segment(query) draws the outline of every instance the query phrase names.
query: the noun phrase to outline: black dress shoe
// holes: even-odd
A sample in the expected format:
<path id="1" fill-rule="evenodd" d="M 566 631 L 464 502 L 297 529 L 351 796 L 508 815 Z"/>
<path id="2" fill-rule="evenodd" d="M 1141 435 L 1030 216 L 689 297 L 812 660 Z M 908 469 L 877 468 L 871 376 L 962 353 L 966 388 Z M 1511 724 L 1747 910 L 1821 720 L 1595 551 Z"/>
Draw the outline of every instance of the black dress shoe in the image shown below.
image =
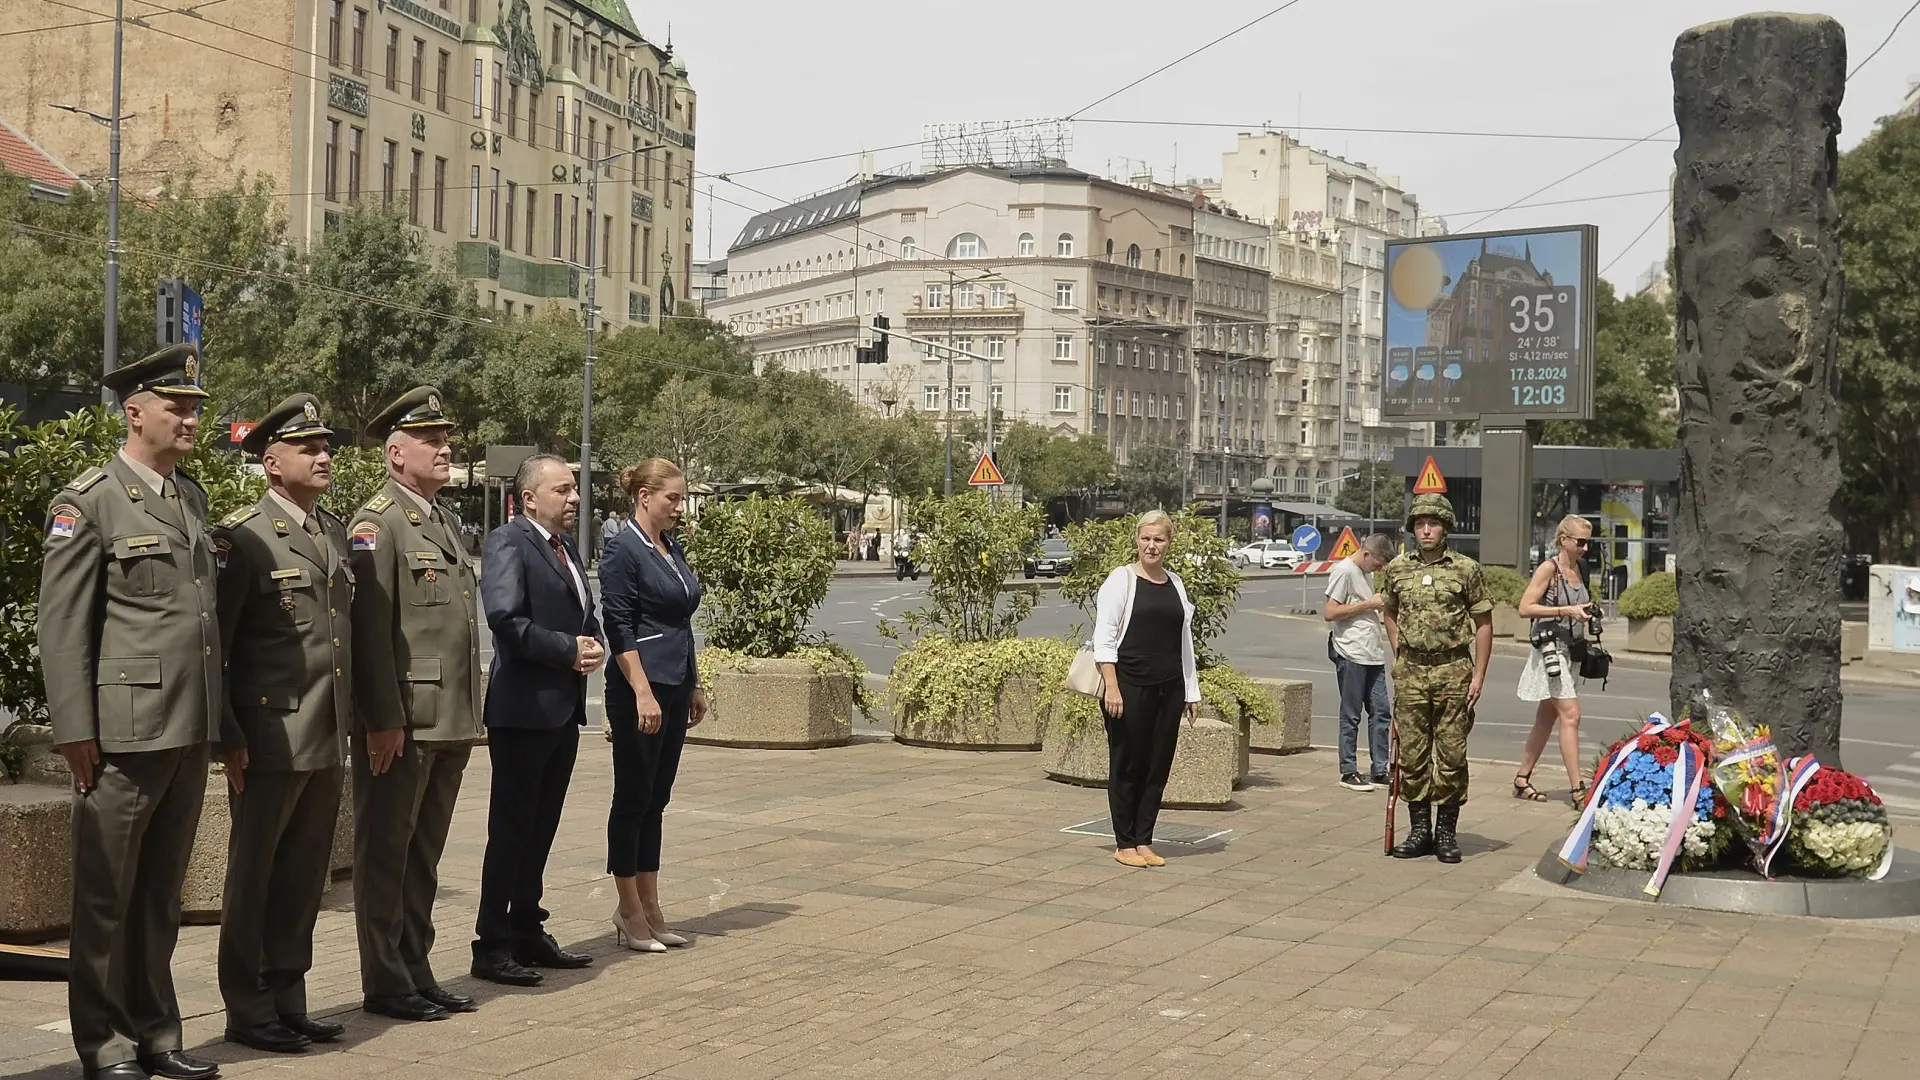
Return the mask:
<path id="1" fill-rule="evenodd" d="M 82 1069 L 85 1080 L 147 1080 L 149 1074 L 136 1062 L 122 1062 L 108 1066 Z"/>
<path id="2" fill-rule="evenodd" d="M 219 1066 L 214 1062 L 198 1058 L 179 1050 L 171 1050 L 139 1056 L 138 1065 L 153 1076 L 164 1077 L 170 1080 L 213 1080 L 219 1076 Z"/>
<path id="3" fill-rule="evenodd" d="M 311 1043 L 311 1039 L 290 1029 L 277 1020 L 239 1028 L 230 1026 L 225 1032 L 226 1040 L 269 1053 L 302 1053 Z"/>
<path id="4" fill-rule="evenodd" d="M 474 999 L 446 990 L 440 986 L 417 989 L 416 995 L 450 1013 L 469 1013 L 478 1011 L 478 1006 Z"/>
<path id="5" fill-rule="evenodd" d="M 574 969 L 588 967 L 592 961 L 591 955 L 563 951 L 551 935 L 543 933 L 538 938 L 516 944 L 512 949 L 513 960 L 523 966 L 559 969 Z"/>
<path id="6" fill-rule="evenodd" d="M 449 1013 L 444 1008 L 418 994 L 408 994 L 400 996 L 366 996 L 363 1001 L 363 1008 L 368 1012 L 406 1021 L 435 1021 L 447 1019 Z"/>
<path id="7" fill-rule="evenodd" d="M 280 1023 L 293 1032 L 306 1037 L 313 1042 L 330 1042 L 345 1033 L 344 1025 L 328 1021 L 316 1020 L 305 1014 L 289 1014 L 279 1017 Z"/>
<path id="8" fill-rule="evenodd" d="M 476 959 L 470 971 L 474 977 L 508 986 L 531 987 L 540 985 L 544 980 L 542 975 L 506 956 L 486 960 Z"/>

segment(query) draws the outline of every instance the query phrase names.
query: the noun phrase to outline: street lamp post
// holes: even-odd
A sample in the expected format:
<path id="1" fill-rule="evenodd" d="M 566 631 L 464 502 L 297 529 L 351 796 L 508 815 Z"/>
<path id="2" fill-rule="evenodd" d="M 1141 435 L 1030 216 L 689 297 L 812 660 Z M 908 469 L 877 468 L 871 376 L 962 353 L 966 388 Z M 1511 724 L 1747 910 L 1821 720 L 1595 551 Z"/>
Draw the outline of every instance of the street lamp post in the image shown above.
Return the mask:
<path id="1" fill-rule="evenodd" d="M 1317 480 L 1313 482 L 1314 501 L 1316 508 L 1320 503 L 1319 490 L 1329 485 L 1340 484 L 1359 477 L 1361 473 L 1354 473 L 1327 479 Z M 1320 517 L 1316 509 L 1313 519 L 1314 528 L 1318 529 Z"/>
<path id="2" fill-rule="evenodd" d="M 122 80 L 124 36 L 124 0 L 115 0 L 111 108 L 106 116 L 70 104 L 55 104 L 51 107 L 91 118 L 109 128 L 109 159 L 107 215 L 107 241 L 105 263 L 103 343 L 102 374 L 108 374 L 117 367 L 118 335 L 117 315 L 119 276 L 119 223 L 121 134 L 123 85 Z M 110 407 L 113 403 L 112 392 L 102 387 L 101 400 Z"/>

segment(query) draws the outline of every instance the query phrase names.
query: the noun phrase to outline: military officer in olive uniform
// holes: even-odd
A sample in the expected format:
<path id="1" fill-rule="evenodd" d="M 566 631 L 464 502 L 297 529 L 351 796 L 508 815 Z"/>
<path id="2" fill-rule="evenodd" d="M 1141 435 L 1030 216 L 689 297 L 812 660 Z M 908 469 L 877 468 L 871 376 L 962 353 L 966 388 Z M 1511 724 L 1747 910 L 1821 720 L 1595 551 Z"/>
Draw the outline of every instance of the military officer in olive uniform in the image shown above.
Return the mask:
<path id="1" fill-rule="evenodd" d="M 73 900 L 69 1010 L 73 1039 L 86 1076 L 131 1080 L 152 1075 L 193 1080 L 217 1076 L 218 1066 L 182 1052 L 181 1019 L 170 970 L 181 914 L 182 887 L 206 791 L 210 742 L 218 732 L 222 708 L 222 650 L 216 615 L 216 567 L 204 490 L 175 466 L 192 452 L 202 401 L 197 353 L 179 344 L 112 371 L 101 380 L 121 401 L 128 434 L 126 445 L 102 466 L 86 470 L 55 495 L 48 512 L 39 605 L 38 640 L 55 739 L 73 774 Z"/>
<path id="2" fill-rule="evenodd" d="M 1467 740 L 1474 720 L 1473 710 L 1483 690 L 1491 653 L 1491 603 L 1480 564 L 1447 548 L 1446 537 L 1456 521 L 1450 502 L 1440 494 L 1418 494 L 1409 508 L 1407 528 L 1417 541 L 1417 551 L 1397 556 L 1383 570 L 1384 617 L 1394 656 L 1395 716 L 1402 789 L 1408 802 L 1410 829 L 1406 839 L 1390 852 L 1396 858 L 1416 858 L 1431 854 L 1447 864 L 1461 861 L 1457 832 L 1459 811 L 1468 794 Z M 1433 820 L 1433 805 L 1438 804 L 1438 823 Z"/>
<path id="3" fill-rule="evenodd" d="M 345 524 L 317 504 L 331 483 L 328 429 L 312 394 L 296 394 L 271 411 L 242 441 L 243 450 L 261 457 L 269 489 L 257 504 L 228 516 L 213 533 L 219 572 L 219 615 L 229 681 L 219 752 L 227 763 L 232 817 L 218 967 L 229 1040 L 269 1052 L 294 1052 L 341 1035 L 343 1026 L 308 1016 L 305 983 L 318 911 L 327 886 L 352 708 L 350 641 L 351 582 Z"/>
<path id="4" fill-rule="evenodd" d="M 352 759 L 356 825 L 354 889 L 365 1009 L 405 1020 L 436 1020 L 477 1008 L 471 999 L 440 988 L 429 966 L 438 867 L 470 749 L 483 733 L 479 718 L 480 678 L 474 572 L 464 555 L 458 519 L 433 501 L 450 472 L 449 428 L 438 391 L 425 385 L 403 395 L 372 420 L 367 433 L 384 441 L 390 481 L 356 513 L 349 532 L 350 562 L 357 582 L 353 611 L 353 658 L 357 708 Z"/>

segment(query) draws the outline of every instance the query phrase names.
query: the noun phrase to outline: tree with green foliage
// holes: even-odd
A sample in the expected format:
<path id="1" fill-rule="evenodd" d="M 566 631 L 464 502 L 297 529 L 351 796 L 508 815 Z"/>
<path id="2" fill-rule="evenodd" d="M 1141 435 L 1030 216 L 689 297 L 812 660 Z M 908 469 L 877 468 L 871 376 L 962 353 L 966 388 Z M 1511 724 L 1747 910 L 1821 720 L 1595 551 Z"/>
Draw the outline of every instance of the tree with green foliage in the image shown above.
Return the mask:
<path id="1" fill-rule="evenodd" d="M 815 373 L 793 373 L 772 364 L 760 375 L 742 431 L 749 447 L 746 462 L 756 477 L 790 483 L 865 490 L 869 473 L 877 466 L 882 445 L 874 415 L 854 401 L 845 388 Z"/>
<path id="2" fill-rule="evenodd" d="M 1195 610 L 1193 625 L 1197 666 L 1204 668 L 1224 662 L 1210 644 L 1224 632 L 1241 587 L 1242 575 L 1227 558 L 1227 541 L 1217 535 L 1217 521 L 1183 509 L 1173 513 L 1173 539 L 1165 557 L 1167 567 L 1179 574 Z M 1065 534 L 1073 559 L 1072 569 L 1060 584 L 1061 596 L 1081 609 L 1091 620 L 1098 591 L 1114 568 L 1136 561 L 1137 516 L 1069 525 Z"/>
<path id="3" fill-rule="evenodd" d="M 1037 424 L 1025 421 L 1017 421 L 1010 424 L 996 446 L 996 462 L 1007 480 L 1020 486 L 1024 497 L 1043 504 L 1062 496 L 1085 491 L 1111 481 L 1115 472 L 1114 459 L 1101 440 L 1058 435 Z"/>
<path id="4" fill-rule="evenodd" d="M 885 489 L 897 498 L 911 499 L 935 491 L 944 480 L 944 443 L 934 421 L 927 413 L 907 409 L 896 415 L 881 419 L 877 425 L 879 437 L 873 480 L 878 488 Z"/>
<path id="5" fill-rule="evenodd" d="M 477 436 L 481 444 L 531 445 L 574 460 L 578 457 L 585 347 L 584 327 L 575 315 L 550 304 L 534 316 L 495 326 L 484 333 L 485 352 L 468 394 L 478 415 Z"/>
<path id="6" fill-rule="evenodd" d="M 1677 436 L 1677 407 L 1675 399 L 1675 337 L 1669 302 L 1644 293 L 1619 299 L 1610 283 L 1601 278 L 1595 296 L 1595 418 L 1589 421 L 1549 421 L 1542 423 L 1537 441 L 1549 445 L 1573 445 L 1618 448 L 1672 448 Z"/>
<path id="7" fill-rule="evenodd" d="M 709 645 L 749 657 L 765 658 L 790 656 L 802 646 L 809 617 L 825 597 L 834 569 L 833 533 L 827 523 L 806 500 L 795 497 L 763 497 L 757 494 L 742 499 L 711 501 L 704 506 L 688 539 L 688 560 L 705 588 L 701 617 Z"/>
<path id="8" fill-rule="evenodd" d="M 926 607 L 905 612 L 903 619 L 912 632 L 937 634 L 958 643 L 1012 638 L 1037 601 L 1037 589 L 1007 586 L 1007 579 L 1024 568 L 1025 559 L 1038 545 L 1044 518 L 1039 506 L 1016 506 L 1009 500 L 992 500 L 982 491 L 964 491 L 949 497 L 922 498 L 913 504 L 909 525 L 920 538 L 913 549 L 914 561 L 930 572 Z"/>
<path id="9" fill-rule="evenodd" d="M 1846 283 L 1839 355 L 1843 480 L 1842 497 L 1855 545 L 1910 564 L 1920 558 L 1920 293 L 1914 277 L 1920 262 L 1920 116 L 1890 118 L 1839 161 L 1838 187 L 1842 211 L 1842 241 L 1846 255 Z"/>
<path id="10" fill-rule="evenodd" d="M 1180 449 L 1162 444 L 1148 444 L 1133 449 L 1126 464 L 1118 468 L 1118 482 L 1125 495 L 1129 509 L 1139 511 L 1156 508 L 1171 510 L 1179 508 L 1185 493 L 1184 456 Z"/>
<path id="11" fill-rule="evenodd" d="M 1344 484 L 1334 497 L 1334 506 L 1348 513 L 1384 520 L 1400 518 L 1404 511 L 1406 481 L 1386 462 L 1368 462 L 1361 465 L 1358 472 Z"/>

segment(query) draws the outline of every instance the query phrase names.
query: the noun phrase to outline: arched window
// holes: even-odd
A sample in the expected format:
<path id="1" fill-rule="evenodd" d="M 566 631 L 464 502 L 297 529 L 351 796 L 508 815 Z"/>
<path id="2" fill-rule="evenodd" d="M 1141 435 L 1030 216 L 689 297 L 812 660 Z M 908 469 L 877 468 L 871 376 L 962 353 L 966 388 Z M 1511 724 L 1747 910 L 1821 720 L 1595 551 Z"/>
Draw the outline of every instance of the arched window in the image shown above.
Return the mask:
<path id="1" fill-rule="evenodd" d="M 1030 233 L 1022 233 L 1018 239 L 1018 257 L 1033 257 L 1036 252 L 1035 237 Z"/>
<path id="2" fill-rule="evenodd" d="M 1137 269 L 1141 267 L 1141 259 L 1142 253 L 1140 247 L 1136 244 L 1131 244 L 1127 250 L 1127 261 L 1126 266 Z"/>
<path id="3" fill-rule="evenodd" d="M 1154 268 L 1157 273 L 1161 270 L 1162 262 L 1162 250 L 1156 248 L 1154 251 Z"/>
<path id="4" fill-rule="evenodd" d="M 1184 253 L 1179 256 L 1179 275 L 1183 277 L 1187 275 L 1187 257 Z"/>
<path id="5" fill-rule="evenodd" d="M 916 243 L 913 237 L 905 237 L 900 241 L 901 249 L 901 258 L 908 260 L 917 259 L 917 250 Z"/>
<path id="6" fill-rule="evenodd" d="M 1071 233 L 1063 233 L 1058 236 L 1056 243 L 1056 256 L 1061 257 L 1072 257 L 1074 253 L 1074 240 Z"/>
<path id="7" fill-rule="evenodd" d="M 1114 243 L 1112 239 L 1107 239 L 1105 246 L 1105 254 L 1110 262 L 1114 252 Z"/>
<path id="8" fill-rule="evenodd" d="M 952 239 L 947 248 L 946 257 L 950 259 L 976 259 L 986 257 L 986 243 L 975 233 L 962 233 Z"/>

